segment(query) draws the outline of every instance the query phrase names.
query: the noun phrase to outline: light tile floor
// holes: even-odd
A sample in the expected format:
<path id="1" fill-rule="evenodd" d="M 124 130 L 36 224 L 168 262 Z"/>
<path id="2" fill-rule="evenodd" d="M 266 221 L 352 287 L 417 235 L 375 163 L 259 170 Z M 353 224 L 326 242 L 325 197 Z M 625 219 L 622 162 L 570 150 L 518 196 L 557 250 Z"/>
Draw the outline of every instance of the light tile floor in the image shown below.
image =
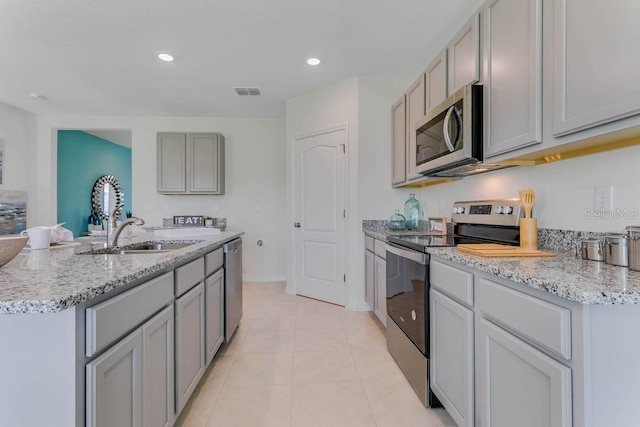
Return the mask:
<path id="1" fill-rule="evenodd" d="M 432 410 L 423 407 L 386 348 L 384 329 L 370 312 L 354 312 L 338 306 L 284 293 L 284 283 L 244 283 L 243 320 L 230 345 L 223 346 L 176 424 L 182 427 L 271 426 L 282 427 L 345 426 L 442 427 L 456 425 L 442 408 Z"/>

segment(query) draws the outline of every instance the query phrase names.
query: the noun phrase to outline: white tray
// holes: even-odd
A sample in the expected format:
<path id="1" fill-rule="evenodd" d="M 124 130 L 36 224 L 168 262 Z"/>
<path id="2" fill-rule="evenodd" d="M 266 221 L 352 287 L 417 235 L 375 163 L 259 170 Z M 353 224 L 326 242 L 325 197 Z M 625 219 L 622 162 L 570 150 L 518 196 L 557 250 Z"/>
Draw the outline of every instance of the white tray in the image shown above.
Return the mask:
<path id="1" fill-rule="evenodd" d="M 197 228 L 182 228 L 162 229 L 154 230 L 155 237 L 187 237 L 209 235 L 215 235 L 220 234 L 220 230 L 216 228 L 195 227 Z"/>

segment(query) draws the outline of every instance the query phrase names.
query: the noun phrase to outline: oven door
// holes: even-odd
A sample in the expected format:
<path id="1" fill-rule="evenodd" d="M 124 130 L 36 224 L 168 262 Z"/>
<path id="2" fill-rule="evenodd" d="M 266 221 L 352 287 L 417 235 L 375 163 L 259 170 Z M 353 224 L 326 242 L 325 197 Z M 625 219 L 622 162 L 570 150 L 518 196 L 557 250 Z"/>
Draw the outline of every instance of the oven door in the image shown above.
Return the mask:
<path id="1" fill-rule="evenodd" d="M 424 355 L 428 356 L 427 345 L 429 341 L 427 324 L 428 290 L 428 254 L 388 244 L 386 253 L 387 271 L 386 279 L 387 301 L 387 314 L 398 326 Z"/>

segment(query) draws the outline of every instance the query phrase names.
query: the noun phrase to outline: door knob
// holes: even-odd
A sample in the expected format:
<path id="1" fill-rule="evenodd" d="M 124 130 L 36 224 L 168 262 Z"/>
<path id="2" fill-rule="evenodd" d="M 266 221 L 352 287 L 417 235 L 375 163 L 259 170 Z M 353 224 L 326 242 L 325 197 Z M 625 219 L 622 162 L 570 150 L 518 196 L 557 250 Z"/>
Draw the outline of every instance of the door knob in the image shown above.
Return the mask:
<path id="1" fill-rule="evenodd" d="M 297 223 L 294 223 L 294 227 L 296 228 L 300 228 L 300 226 L 301 226 L 299 222 L 295 222 Z"/>

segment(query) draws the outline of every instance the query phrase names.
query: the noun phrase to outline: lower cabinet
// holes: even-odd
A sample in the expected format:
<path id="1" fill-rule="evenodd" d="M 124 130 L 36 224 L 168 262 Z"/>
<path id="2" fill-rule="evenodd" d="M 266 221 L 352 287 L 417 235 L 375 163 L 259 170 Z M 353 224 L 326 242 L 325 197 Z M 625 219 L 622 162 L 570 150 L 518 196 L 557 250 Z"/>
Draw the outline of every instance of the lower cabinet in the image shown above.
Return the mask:
<path id="1" fill-rule="evenodd" d="M 571 384 L 571 369 L 559 363 L 548 356 L 485 319 L 481 319 L 478 333 L 479 379 L 478 392 L 479 400 L 478 405 L 479 425 L 495 427 L 530 426 L 568 427 L 572 425 Z"/>
<path id="2" fill-rule="evenodd" d="M 174 364 L 174 308 L 170 306 L 142 326 L 143 349 L 143 427 L 169 427 L 173 425 L 175 409 Z"/>
<path id="3" fill-rule="evenodd" d="M 169 306 L 86 366 L 86 404 L 87 426 L 104 427 L 126 427 L 130 426 L 167 427 L 172 425 L 174 420 L 174 392 L 173 381 L 174 375 L 173 352 L 173 306 Z"/>
<path id="4" fill-rule="evenodd" d="M 87 426 L 94 427 L 136 427 L 142 425 L 142 384 L 143 380 L 142 361 L 142 349 L 143 343 L 141 330 L 136 330 L 102 355 L 91 362 L 86 367 L 86 412 Z"/>
<path id="5" fill-rule="evenodd" d="M 175 338 L 176 372 L 176 414 L 181 412 L 205 371 L 205 300 L 204 283 L 200 283 L 175 301 L 175 325 L 176 329 Z"/>
<path id="6" fill-rule="evenodd" d="M 376 255 L 375 258 L 375 293 L 374 312 L 384 326 L 386 326 L 387 315 L 386 308 L 386 260 Z"/>
<path id="7" fill-rule="evenodd" d="M 431 388 L 458 426 L 474 427 L 474 339 L 474 314 L 472 310 L 467 308 L 431 287 L 430 294 L 430 321 L 433 326 L 431 330 L 431 351 L 430 355 L 431 371 Z"/>
<path id="8" fill-rule="evenodd" d="M 365 250 L 365 302 L 373 309 L 374 305 L 375 279 L 375 256 L 373 252 Z"/>
<path id="9" fill-rule="evenodd" d="M 205 309 L 206 327 L 205 325 L 206 335 L 205 341 L 206 349 L 206 365 L 210 364 L 224 340 L 224 312 L 223 308 L 224 298 L 224 269 L 220 269 L 205 280 Z"/>
<path id="10" fill-rule="evenodd" d="M 365 301 L 372 309 L 382 324 L 386 327 L 386 320 L 387 316 L 386 309 L 386 242 L 365 235 Z"/>

